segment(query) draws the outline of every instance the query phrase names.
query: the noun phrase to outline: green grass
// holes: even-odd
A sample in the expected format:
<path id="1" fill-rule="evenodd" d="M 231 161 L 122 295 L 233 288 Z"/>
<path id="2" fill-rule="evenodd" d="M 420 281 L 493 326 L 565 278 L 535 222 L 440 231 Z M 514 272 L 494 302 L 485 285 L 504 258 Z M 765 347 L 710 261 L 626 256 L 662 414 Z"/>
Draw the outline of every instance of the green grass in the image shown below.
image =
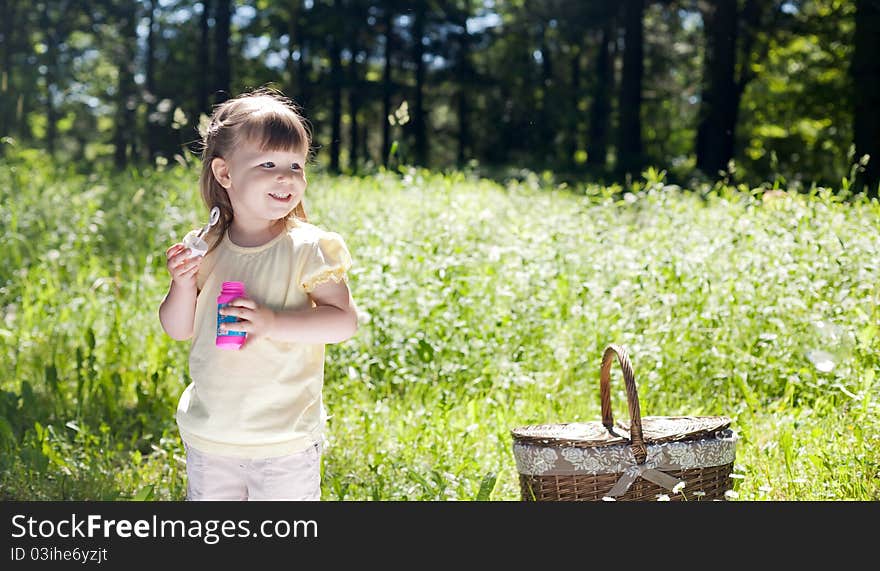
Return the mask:
<path id="1" fill-rule="evenodd" d="M 362 318 L 355 338 L 327 349 L 325 400 L 330 417 L 323 467 L 323 498 L 330 500 L 517 500 L 519 493 L 510 429 L 532 423 L 599 420 L 598 370 L 602 351 L 609 342 L 627 346 L 634 366 L 643 415 L 729 415 L 741 438 L 737 450 L 735 490 L 740 500 L 880 500 L 880 423 L 877 419 L 880 359 L 880 204 L 860 198 L 841 200 L 825 189 L 764 202 L 759 189 L 723 187 L 684 190 L 665 185 L 655 170 L 630 188 L 587 186 L 563 188 L 532 175 L 505 185 L 466 174 L 408 170 L 362 178 L 312 174 L 306 205 L 313 222 L 343 234 L 355 259 L 349 282 Z M 173 419 L 177 399 L 187 382 L 187 343 L 171 341 L 161 330 L 156 311 L 168 285 L 164 249 L 207 218 L 196 192 L 197 171 L 192 165 L 87 175 L 57 168 L 26 150 L 0 163 L 0 230 L 4 246 L 0 253 L 0 390 L 0 499 L 182 499 L 185 487 L 183 452 Z M 621 377 L 615 369 L 612 388 L 616 416 L 627 414 Z"/>

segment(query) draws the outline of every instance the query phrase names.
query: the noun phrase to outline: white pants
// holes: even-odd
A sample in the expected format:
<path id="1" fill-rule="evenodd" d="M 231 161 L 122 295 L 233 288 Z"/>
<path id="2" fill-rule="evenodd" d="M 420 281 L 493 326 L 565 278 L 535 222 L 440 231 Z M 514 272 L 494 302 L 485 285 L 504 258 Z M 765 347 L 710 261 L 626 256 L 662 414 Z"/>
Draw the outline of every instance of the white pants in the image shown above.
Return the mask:
<path id="1" fill-rule="evenodd" d="M 320 466 L 321 444 L 315 444 L 302 451 L 285 456 L 257 459 L 238 458 L 208 454 L 186 445 L 187 501 L 222 500 L 291 500 L 320 501 Z"/>

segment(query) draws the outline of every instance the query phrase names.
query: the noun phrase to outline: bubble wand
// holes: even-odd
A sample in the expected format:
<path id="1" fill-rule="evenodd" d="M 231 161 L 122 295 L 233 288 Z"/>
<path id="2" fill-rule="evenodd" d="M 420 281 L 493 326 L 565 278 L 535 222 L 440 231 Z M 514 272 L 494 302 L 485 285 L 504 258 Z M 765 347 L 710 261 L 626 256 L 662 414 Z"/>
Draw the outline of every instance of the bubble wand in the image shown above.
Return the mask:
<path id="1" fill-rule="evenodd" d="M 193 256 L 204 256 L 209 248 L 208 244 L 201 238 L 219 221 L 220 215 L 220 211 L 219 207 L 215 206 L 210 210 L 209 222 L 198 231 L 195 235 L 189 233 L 184 240 L 184 246 L 190 249 Z"/>

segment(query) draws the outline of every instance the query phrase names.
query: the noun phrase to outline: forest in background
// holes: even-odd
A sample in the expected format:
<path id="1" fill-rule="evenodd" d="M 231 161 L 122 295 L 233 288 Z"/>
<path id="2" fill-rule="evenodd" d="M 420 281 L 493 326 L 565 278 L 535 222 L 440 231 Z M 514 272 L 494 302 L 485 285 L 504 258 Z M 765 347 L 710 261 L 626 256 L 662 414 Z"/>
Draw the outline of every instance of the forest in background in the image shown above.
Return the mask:
<path id="1" fill-rule="evenodd" d="M 173 413 L 188 381 L 188 345 L 165 335 L 155 313 L 169 282 L 163 251 L 208 217 L 198 192 L 197 138 L 202 119 L 222 97 L 269 83 L 293 97 L 313 123 L 315 142 L 307 204 L 310 221 L 343 234 L 354 258 L 348 281 L 359 311 L 358 335 L 327 348 L 323 397 L 330 413 L 322 462 L 323 500 L 517 500 L 521 492 L 509 431 L 516 426 L 599 419 L 598 379 L 603 348 L 614 342 L 631 352 L 643 415 L 727 415 L 740 438 L 726 499 L 880 501 L 880 202 L 876 197 L 879 37 L 878 0 L 750 1 L 491 2 L 248 1 L 0 0 L 0 346 L 0 492 L 0 500 L 181 500 L 186 491 L 184 451 Z M 614 409 L 625 419 L 625 383 L 614 381 Z M 683 499 L 698 500 L 701 489 L 685 489 Z"/>
<path id="2" fill-rule="evenodd" d="M 138 0 L 0 0 L 0 154 L 38 148 L 85 171 L 100 163 L 123 166 L 188 159 L 189 151 L 197 152 L 198 124 L 214 105 L 232 94 L 267 84 L 280 89 L 301 106 L 313 125 L 317 165 L 332 172 L 361 172 L 402 163 L 442 169 L 463 168 L 551 171 L 562 177 L 606 181 L 653 166 L 667 171 L 672 181 L 716 180 L 801 188 L 816 184 L 839 188 L 843 179 L 858 177 L 858 188 L 877 196 L 878 164 L 880 129 L 880 2 L 873 0 L 630 0 L 619 1 L 527 0 Z"/>

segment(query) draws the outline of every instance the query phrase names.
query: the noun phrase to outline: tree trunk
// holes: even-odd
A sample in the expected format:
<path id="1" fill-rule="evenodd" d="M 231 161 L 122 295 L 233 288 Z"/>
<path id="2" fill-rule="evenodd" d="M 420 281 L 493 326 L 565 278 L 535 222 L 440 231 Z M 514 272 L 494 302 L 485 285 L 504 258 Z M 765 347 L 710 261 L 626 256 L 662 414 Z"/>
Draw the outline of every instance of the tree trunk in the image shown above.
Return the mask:
<path id="1" fill-rule="evenodd" d="M 856 8 L 854 48 L 851 71 L 854 84 L 852 91 L 854 110 L 854 141 L 857 161 L 865 155 L 871 156 L 865 169 L 857 178 L 857 191 L 866 190 L 869 196 L 877 197 L 880 180 L 880 56 L 880 6 L 875 0 L 856 0 Z"/>
<path id="2" fill-rule="evenodd" d="M 15 106 L 15 91 L 12 87 L 14 83 L 12 61 L 12 55 L 16 41 L 13 36 L 17 14 L 17 4 L 11 0 L 0 0 L 0 13 L 4 14 L 2 25 L 2 42 L 0 42 L 0 49 L 2 49 L 2 71 L 0 71 L 0 137 L 4 137 L 10 134 L 12 130 L 12 124 L 14 117 L 13 113 Z M 4 155 L 6 145 L 0 142 L 0 156 Z"/>
<path id="3" fill-rule="evenodd" d="M 425 80 L 424 47 L 422 40 L 424 36 L 426 4 L 425 0 L 418 0 L 416 4 L 413 28 L 413 59 L 416 67 L 415 72 L 415 84 L 414 104 L 412 116 L 412 126 L 415 142 L 415 161 L 417 165 L 427 166 L 427 146 L 424 105 L 423 96 Z"/>
<path id="4" fill-rule="evenodd" d="M 56 73 L 58 56 L 57 52 L 58 48 L 54 39 L 48 39 L 47 60 L 48 62 L 46 76 L 47 89 L 46 100 L 46 114 L 47 118 L 46 135 L 46 145 L 50 156 L 54 157 L 56 152 L 57 131 L 58 113 L 55 104 L 55 95 L 58 90 L 57 82 L 58 78 Z"/>
<path id="5" fill-rule="evenodd" d="M 466 89 L 460 89 L 458 96 L 458 138 L 457 163 L 459 167 L 464 166 L 468 159 L 471 144 L 470 140 L 469 119 L 469 104 Z"/>
<path id="6" fill-rule="evenodd" d="M 704 82 L 696 144 L 697 154 L 697 168 L 710 177 L 714 177 L 721 171 L 726 171 L 734 153 L 734 140 L 739 98 L 739 92 L 735 74 L 738 25 L 737 0 L 717 0 L 711 3 L 706 3 L 703 12 L 704 31 L 706 35 L 706 54 L 704 60 Z"/>
<path id="7" fill-rule="evenodd" d="M 542 24 L 539 39 L 539 47 L 541 55 L 541 70 L 538 91 L 540 95 L 540 100 L 538 108 L 538 123 L 537 127 L 538 145 L 542 161 L 552 160 L 555 153 L 553 142 L 555 129 L 554 124 L 553 104 L 554 90 L 552 85 L 553 79 L 553 73 L 550 49 L 547 43 L 544 25 Z"/>
<path id="8" fill-rule="evenodd" d="M 365 161 L 371 161 L 371 156 L 369 152 L 369 144 L 367 126 L 362 123 L 360 133 L 361 155 Z"/>
<path id="9" fill-rule="evenodd" d="M 311 83 L 309 79 L 310 71 L 309 57 L 310 51 L 310 44 L 307 38 L 301 32 L 300 37 L 300 58 L 298 64 L 298 79 L 297 83 L 299 87 L 299 99 L 297 103 L 304 109 L 309 109 L 311 97 Z"/>
<path id="10" fill-rule="evenodd" d="M 114 138 L 114 163 L 117 168 L 123 168 L 127 163 L 129 155 L 128 150 L 129 146 L 134 139 L 135 121 L 134 91 L 135 91 L 134 76 L 135 59 L 137 40 L 136 25 L 137 9 L 136 5 L 125 3 L 120 14 L 120 36 L 118 80 L 116 119 Z"/>
<path id="11" fill-rule="evenodd" d="M 214 40 L 215 44 L 214 59 L 214 103 L 220 103 L 230 98 L 231 82 L 230 39 L 230 26 L 232 10 L 232 0 L 217 0 L 215 19 L 215 31 Z"/>
<path id="12" fill-rule="evenodd" d="M 613 40 L 615 25 L 611 18 L 603 27 L 600 37 L 600 44 L 596 64 L 595 81 L 590 116 L 587 145 L 587 165 L 604 169 L 606 165 L 608 146 L 608 127 L 611 110 L 610 94 L 612 90 L 613 78 L 613 63 L 609 45 Z"/>
<path id="13" fill-rule="evenodd" d="M 158 0 L 151 0 L 149 4 L 146 62 L 146 93 L 144 98 L 146 102 L 146 139 L 147 159 L 152 163 L 156 155 L 156 147 L 158 135 L 155 123 L 151 118 L 155 112 L 157 99 L 155 84 L 155 25 Z"/>
<path id="14" fill-rule="evenodd" d="M 32 110 L 33 104 L 33 94 L 37 87 L 36 81 L 30 76 L 30 82 L 31 90 L 22 91 L 18 96 L 16 103 L 16 122 L 18 129 L 18 136 L 21 142 L 29 143 L 33 141 L 34 136 L 27 118 Z"/>
<path id="15" fill-rule="evenodd" d="M 200 19 L 199 53 L 197 85 L 198 83 L 197 105 L 200 113 L 210 116 L 211 112 L 209 100 L 210 80 L 209 73 L 211 69 L 210 60 L 210 36 L 209 21 L 211 8 L 211 4 L 210 0 L 202 0 L 202 13 Z"/>
<path id="16" fill-rule="evenodd" d="M 459 23 L 462 27 L 462 33 L 460 39 L 459 70 L 459 90 L 457 95 L 458 105 L 458 141 L 457 162 L 459 167 L 464 166 L 471 146 L 469 124 L 469 108 L 468 91 L 473 81 L 473 72 L 470 60 L 470 37 L 467 27 L 467 21 L 471 13 L 471 4 L 470 0 L 465 0 L 463 13 Z"/>
<path id="17" fill-rule="evenodd" d="M 289 54 L 287 60 L 288 81 L 287 82 L 287 96 L 296 101 L 299 101 L 299 95 L 297 92 L 297 87 L 300 82 L 297 77 L 297 69 L 294 55 L 299 37 L 301 27 L 299 23 L 302 0 L 288 0 L 288 46 Z M 300 58 L 303 54 L 300 50 Z"/>
<path id="18" fill-rule="evenodd" d="M 11 1 L 13 8 L 4 20 L 10 20 L 10 39 L 8 44 L 4 41 L 10 57 L 10 65 L 4 69 L 9 71 L 7 78 L 8 99 L 10 120 L 7 134 L 16 136 L 19 143 L 28 143 L 33 141 L 33 134 L 27 117 L 32 107 L 33 98 L 38 89 L 39 69 L 28 61 L 28 55 L 32 50 L 29 37 L 33 32 L 26 11 L 26 6 L 23 11 L 19 11 L 19 2 Z M 12 74 L 13 67 L 17 73 Z M 11 55 L 17 56 L 12 59 Z"/>
<path id="19" fill-rule="evenodd" d="M 388 119 L 392 112 L 391 108 L 392 86 L 392 57 L 393 35 L 393 14 L 391 9 L 390 2 L 386 0 L 384 7 L 383 19 L 385 44 L 384 51 L 383 89 L 382 142 L 382 164 L 387 167 L 388 164 L 391 145 L 390 134 L 390 124 Z"/>
<path id="20" fill-rule="evenodd" d="M 360 91 L 360 84 L 359 69 L 357 58 L 359 52 L 356 36 L 353 32 L 351 38 L 351 51 L 350 72 L 349 99 L 348 103 L 350 119 L 349 154 L 349 167 L 352 172 L 357 172 L 359 165 L 359 127 L 358 116 L 360 103 L 359 99 Z"/>
<path id="21" fill-rule="evenodd" d="M 571 95 L 569 117 L 569 127 L 565 130 L 567 139 L 566 144 L 566 163 L 572 166 L 576 164 L 576 156 L 578 148 L 578 127 L 580 114 L 579 109 L 581 94 L 580 84 L 581 80 L 581 51 L 580 46 L 570 45 L 571 53 Z"/>
<path id="22" fill-rule="evenodd" d="M 640 117 L 643 68 L 643 24 L 644 0 L 625 0 L 623 4 L 624 18 L 624 51 L 620 98 L 617 156 L 617 171 L 622 174 L 639 172 L 641 167 L 642 153 L 641 121 Z"/>
<path id="23" fill-rule="evenodd" d="M 366 9 L 360 1 L 350 2 L 350 16 L 346 19 L 345 26 L 349 39 L 349 46 L 351 57 L 349 65 L 348 92 L 348 109 L 350 118 L 348 167 L 352 173 L 356 173 L 361 165 L 359 156 L 361 151 L 360 133 L 361 125 L 359 119 L 362 86 L 361 71 L 361 66 L 358 61 L 358 57 L 362 54 L 360 28 L 368 25 Z M 368 65 L 369 59 L 365 57 L 365 61 Z"/>
<path id="24" fill-rule="evenodd" d="M 53 22 L 50 15 L 51 11 L 47 8 L 40 17 L 46 40 L 45 64 L 46 98 L 46 116 L 47 122 L 45 142 L 49 154 L 54 157 L 56 150 L 57 120 L 57 111 L 55 107 L 55 94 L 57 90 L 57 76 L 58 46 L 61 34 L 59 28 L 62 24 Z"/>
<path id="25" fill-rule="evenodd" d="M 330 171 L 336 173 L 340 172 L 341 117 L 342 113 L 342 74 L 340 30 L 335 26 L 331 32 L 330 43 L 331 77 L 331 96 L 332 100 L 331 123 L 330 162 Z M 342 9 L 339 0 L 334 0 L 334 7 L 337 13 Z"/>

